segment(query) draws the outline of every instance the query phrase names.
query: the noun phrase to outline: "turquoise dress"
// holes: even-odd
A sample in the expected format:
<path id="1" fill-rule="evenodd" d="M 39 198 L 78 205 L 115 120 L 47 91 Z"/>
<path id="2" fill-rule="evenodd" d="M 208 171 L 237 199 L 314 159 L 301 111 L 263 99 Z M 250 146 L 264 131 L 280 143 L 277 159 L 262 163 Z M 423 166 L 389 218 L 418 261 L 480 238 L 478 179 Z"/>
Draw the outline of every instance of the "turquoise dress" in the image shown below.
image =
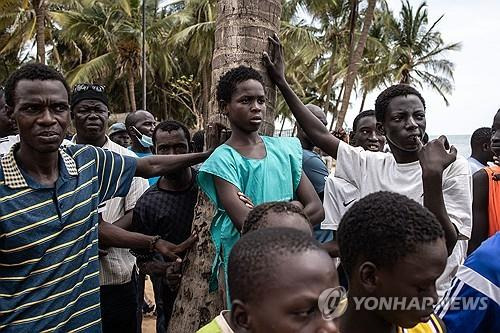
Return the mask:
<path id="1" fill-rule="evenodd" d="M 217 176 L 232 184 L 251 199 L 254 205 L 272 201 L 289 201 L 296 198 L 295 194 L 302 175 L 302 149 L 298 138 L 280 137 L 272 137 L 262 136 L 266 151 L 266 156 L 261 159 L 253 159 L 242 156 L 233 148 L 226 144 L 219 146 L 203 164 L 199 170 L 198 179 L 199 185 L 216 207 L 216 211 L 211 224 L 211 234 L 216 250 L 215 259 L 212 268 L 212 277 L 210 283 L 210 291 L 217 290 L 217 273 L 219 266 L 222 264 L 227 275 L 227 265 L 230 251 L 241 235 L 232 222 L 221 203 L 216 192 L 213 176 Z"/>

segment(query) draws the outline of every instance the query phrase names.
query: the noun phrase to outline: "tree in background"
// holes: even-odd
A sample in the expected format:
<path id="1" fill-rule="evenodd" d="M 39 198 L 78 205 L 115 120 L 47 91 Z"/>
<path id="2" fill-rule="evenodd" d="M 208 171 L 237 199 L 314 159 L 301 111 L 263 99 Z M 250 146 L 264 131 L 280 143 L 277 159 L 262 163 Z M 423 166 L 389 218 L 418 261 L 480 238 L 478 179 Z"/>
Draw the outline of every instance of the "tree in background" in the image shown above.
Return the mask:
<path id="1" fill-rule="evenodd" d="M 280 0 L 256 0 L 252 1 L 238 0 L 219 0 L 217 4 L 218 13 L 215 32 L 215 46 L 212 63 L 212 98 L 209 114 L 209 122 L 222 120 L 215 97 L 215 84 L 223 74 L 232 68 L 242 65 L 251 66 L 259 71 L 264 77 L 267 102 L 267 107 L 261 131 L 266 135 L 272 135 L 274 131 L 274 116 L 276 93 L 275 88 L 268 77 L 262 62 L 262 54 L 269 49 L 268 36 L 278 33 L 282 8 Z M 168 332 L 193 332 L 207 323 L 221 311 L 224 307 L 220 293 L 209 293 L 209 279 L 213 260 L 215 253 L 210 234 L 210 222 L 213 216 L 214 210 L 213 206 L 204 194 L 200 192 L 195 210 L 195 218 L 193 222 L 193 228 L 199 232 L 198 244 L 189 251 L 185 259 L 183 277 L 169 326 Z M 207 133 L 207 141 L 211 140 L 214 133 L 208 128 Z M 212 124 L 212 130 L 217 125 Z"/>
<path id="2" fill-rule="evenodd" d="M 421 87 L 428 86 L 438 93 L 448 106 L 447 95 L 451 94 L 453 89 L 453 78 L 454 64 L 444 56 L 449 51 L 458 51 L 461 47 L 460 43 L 444 43 L 440 32 L 436 30 L 436 26 L 440 22 L 444 15 L 440 17 L 428 27 L 428 21 L 427 4 L 423 2 L 415 9 L 410 5 L 409 1 L 405 0 L 402 4 L 399 19 L 394 18 L 388 22 L 387 28 L 391 34 L 392 57 L 393 61 L 391 73 L 394 82 L 398 82 L 416 85 Z"/>
<path id="3" fill-rule="evenodd" d="M 367 6 L 363 21 L 363 27 L 359 38 L 349 63 L 347 74 L 344 84 L 345 84 L 342 101 L 342 107 L 338 115 L 336 129 L 342 128 L 345 116 L 349 105 L 350 97 L 360 65 L 363 53 L 369 33 L 375 10 L 376 0 L 368 0 L 368 6 Z"/>

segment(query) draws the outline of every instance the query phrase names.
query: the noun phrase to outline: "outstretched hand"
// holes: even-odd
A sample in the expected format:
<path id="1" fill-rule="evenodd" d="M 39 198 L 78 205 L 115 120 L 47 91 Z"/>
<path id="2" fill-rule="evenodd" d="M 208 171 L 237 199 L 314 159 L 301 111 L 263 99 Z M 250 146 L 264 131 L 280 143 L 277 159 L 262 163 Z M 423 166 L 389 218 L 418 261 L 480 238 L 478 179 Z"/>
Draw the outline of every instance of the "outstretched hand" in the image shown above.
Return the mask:
<path id="1" fill-rule="evenodd" d="M 419 159 L 423 174 L 429 173 L 440 174 L 452 163 L 457 159 L 457 149 L 453 146 L 450 147 L 447 137 L 442 135 L 437 139 L 430 141 L 424 146 L 417 136 L 417 140 L 420 148 L 418 154 Z"/>
<path id="2" fill-rule="evenodd" d="M 193 231 L 189 238 L 185 240 L 185 241 L 178 245 L 169 242 L 162 239 L 158 240 L 155 245 L 155 250 L 159 253 L 166 259 L 172 261 L 182 260 L 179 258 L 178 254 L 185 252 L 186 250 L 190 248 L 195 244 L 198 239 L 198 231 Z"/>
<path id="3" fill-rule="evenodd" d="M 285 71 L 284 56 L 283 47 L 276 33 L 274 36 L 269 36 L 268 39 L 270 43 L 270 50 L 272 57 L 266 52 L 263 53 L 263 60 L 264 64 L 267 69 L 270 79 L 276 84 L 283 83 L 286 81 L 285 76 Z"/>

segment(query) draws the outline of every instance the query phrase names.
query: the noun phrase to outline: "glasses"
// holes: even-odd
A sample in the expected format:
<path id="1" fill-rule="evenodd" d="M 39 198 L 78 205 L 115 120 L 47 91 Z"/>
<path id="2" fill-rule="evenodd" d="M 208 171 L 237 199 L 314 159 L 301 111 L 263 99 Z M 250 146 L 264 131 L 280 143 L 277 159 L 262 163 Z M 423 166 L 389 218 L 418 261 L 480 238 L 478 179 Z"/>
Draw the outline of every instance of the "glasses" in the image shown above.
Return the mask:
<path id="1" fill-rule="evenodd" d="M 91 90 L 101 93 L 104 93 L 105 89 L 105 85 L 92 84 L 86 83 L 81 83 L 83 84 L 78 84 L 74 86 L 73 91 L 73 93 L 76 93 L 84 91 Z"/>

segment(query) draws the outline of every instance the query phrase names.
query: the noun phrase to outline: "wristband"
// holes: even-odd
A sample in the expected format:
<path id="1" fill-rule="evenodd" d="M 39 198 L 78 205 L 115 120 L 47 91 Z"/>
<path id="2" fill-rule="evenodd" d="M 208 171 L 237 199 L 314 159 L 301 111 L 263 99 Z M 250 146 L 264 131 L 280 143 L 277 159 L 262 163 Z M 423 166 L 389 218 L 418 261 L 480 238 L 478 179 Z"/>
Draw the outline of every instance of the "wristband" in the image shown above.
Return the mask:
<path id="1" fill-rule="evenodd" d="M 161 239 L 161 236 L 157 235 L 158 236 L 155 236 L 150 240 L 149 249 L 150 252 L 154 252 L 155 248 L 155 244 Z"/>

